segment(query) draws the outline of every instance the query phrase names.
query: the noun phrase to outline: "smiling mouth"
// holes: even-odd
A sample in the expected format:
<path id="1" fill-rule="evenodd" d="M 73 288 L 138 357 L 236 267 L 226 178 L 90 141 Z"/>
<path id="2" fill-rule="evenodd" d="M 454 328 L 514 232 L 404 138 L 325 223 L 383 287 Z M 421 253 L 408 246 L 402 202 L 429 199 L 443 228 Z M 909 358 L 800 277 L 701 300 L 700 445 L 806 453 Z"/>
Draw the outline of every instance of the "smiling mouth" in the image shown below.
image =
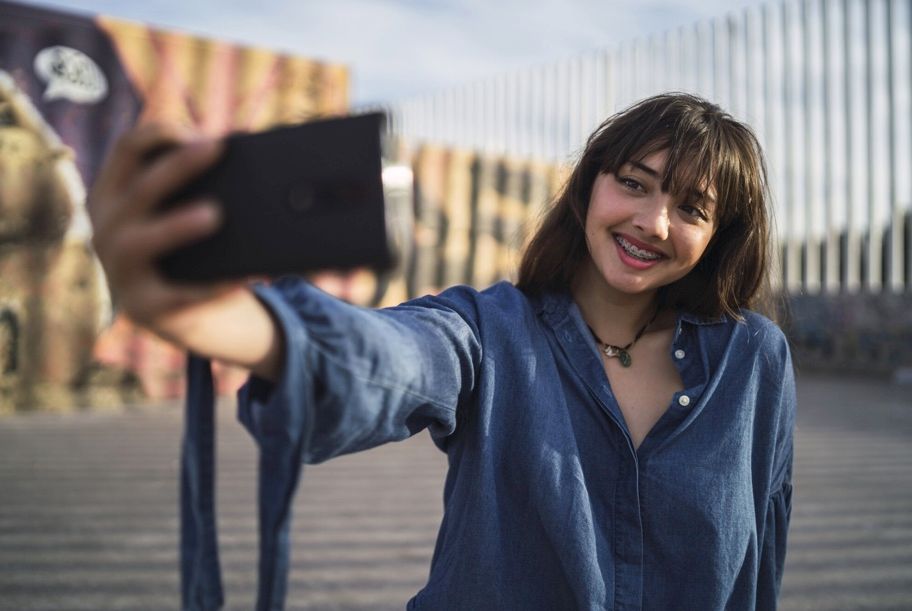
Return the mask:
<path id="1" fill-rule="evenodd" d="M 641 249 L 628 241 L 619 235 L 615 234 L 614 238 L 624 251 L 628 255 L 635 259 L 647 262 L 657 261 L 658 260 L 664 258 L 664 255 L 653 251 Z"/>

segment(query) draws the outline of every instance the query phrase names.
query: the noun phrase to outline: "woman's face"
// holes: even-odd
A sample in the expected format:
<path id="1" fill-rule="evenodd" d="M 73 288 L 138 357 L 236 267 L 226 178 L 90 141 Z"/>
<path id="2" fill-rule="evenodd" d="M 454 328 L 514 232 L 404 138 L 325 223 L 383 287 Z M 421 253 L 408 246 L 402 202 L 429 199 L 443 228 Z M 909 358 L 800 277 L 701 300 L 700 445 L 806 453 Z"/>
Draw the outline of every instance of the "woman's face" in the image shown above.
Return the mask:
<path id="1" fill-rule="evenodd" d="M 586 219 L 585 231 L 592 262 L 601 277 L 612 289 L 628 294 L 649 292 L 679 280 L 693 269 L 706 249 L 715 231 L 713 190 L 674 197 L 660 189 L 667 158 L 667 150 L 661 150 L 638 161 L 628 162 L 614 174 L 599 174 L 594 183 Z"/>

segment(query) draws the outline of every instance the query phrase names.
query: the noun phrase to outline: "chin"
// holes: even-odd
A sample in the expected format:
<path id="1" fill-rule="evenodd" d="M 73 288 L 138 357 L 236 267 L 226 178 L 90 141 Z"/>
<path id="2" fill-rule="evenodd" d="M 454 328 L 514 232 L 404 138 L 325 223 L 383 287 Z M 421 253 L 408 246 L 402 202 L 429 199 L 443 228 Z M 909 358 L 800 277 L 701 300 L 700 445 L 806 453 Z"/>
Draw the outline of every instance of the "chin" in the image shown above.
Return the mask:
<path id="1" fill-rule="evenodd" d="M 601 279 L 607 287 L 624 294 L 637 295 L 657 290 L 659 287 L 649 282 L 644 282 L 643 279 L 626 279 L 603 275 Z"/>

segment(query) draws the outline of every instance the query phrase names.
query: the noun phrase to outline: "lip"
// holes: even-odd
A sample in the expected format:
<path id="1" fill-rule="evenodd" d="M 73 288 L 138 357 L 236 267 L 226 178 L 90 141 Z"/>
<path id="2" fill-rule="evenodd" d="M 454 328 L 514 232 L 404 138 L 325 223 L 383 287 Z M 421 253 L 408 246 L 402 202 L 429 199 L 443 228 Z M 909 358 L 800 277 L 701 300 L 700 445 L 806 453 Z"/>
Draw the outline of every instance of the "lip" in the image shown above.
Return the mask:
<path id="1" fill-rule="evenodd" d="M 664 253 L 648 246 L 622 233 L 612 234 L 612 235 L 619 257 L 624 264 L 638 270 L 646 270 L 656 265 L 668 257 Z M 615 236 L 619 236 L 636 247 L 646 251 L 660 255 L 660 258 L 650 261 L 646 261 L 630 256 L 618 242 Z"/>
<path id="2" fill-rule="evenodd" d="M 616 232 L 612 235 L 621 237 L 626 241 L 640 249 L 659 255 L 663 258 L 667 258 L 666 253 L 636 239 L 627 234 Z"/>

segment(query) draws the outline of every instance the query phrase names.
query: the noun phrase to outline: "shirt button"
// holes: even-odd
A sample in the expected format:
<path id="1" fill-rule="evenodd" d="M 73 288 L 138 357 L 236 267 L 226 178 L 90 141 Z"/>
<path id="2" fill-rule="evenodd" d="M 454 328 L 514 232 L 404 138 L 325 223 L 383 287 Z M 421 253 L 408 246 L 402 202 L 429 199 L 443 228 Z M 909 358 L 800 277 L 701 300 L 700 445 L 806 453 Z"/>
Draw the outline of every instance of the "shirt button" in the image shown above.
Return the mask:
<path id="1" fill-rule="evenodd" d="M 679 360 L 684 358 L 686 354 L 684 350 L 682 349 L 676 349 L 674 353 L 675 358 Z"/>
<path id="2" fill-rule="evenodd" d="M 678 399 L 678 403 L 683 407 L 687 407 L 690 403 L 690 399 L 689 396 L 685 395 L 681 395 Z"/>

